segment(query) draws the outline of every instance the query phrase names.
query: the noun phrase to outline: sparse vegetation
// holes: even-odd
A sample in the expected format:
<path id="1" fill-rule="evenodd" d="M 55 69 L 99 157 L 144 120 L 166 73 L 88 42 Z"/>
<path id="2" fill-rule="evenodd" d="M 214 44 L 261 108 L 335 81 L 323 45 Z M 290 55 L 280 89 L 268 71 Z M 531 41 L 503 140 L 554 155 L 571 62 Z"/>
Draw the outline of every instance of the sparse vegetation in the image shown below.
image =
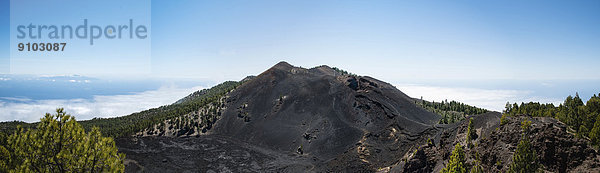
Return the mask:
<path id="1" fill-rule="evenodd" d="M 474 129 L 473 118 L 470 118 L 468 123 L 467 136 L 467 142 L 470 143 L 473 139 L 477 137 L 476 130 Z"/>
<path id="2" fill-rule="evenodd" d="M 473 118 L 469 118 L 468 126 L 467 130 L 467 134 L 466 139 L 467 137 L 467 143 L 469 148 L 473 148 L 474 146 L 472 142 L 473 139 L 477 138 L 476 130 L 475 130 L 473 122 Z"/>
<path id="3" fill-rule="evenodd" d="M 537 157 L 535 151 L 532 151 L 530 141 L 528 137 L 528 132 L 531 125 L 531 121 L 526 120 L 521 123 L 521 127 L 523 131 L 521 140 L 520 140 L 516 150 L 513 156 L 513 160 L 509 168 L 508 172 L 515 173 L 532 173 L 538 171 L 539 165 L 537 162 Z"/>
<path id="4" fill-rule="evenodd" d="M 564 102 L 557 107 L 552 104 L 541 104 L 537 102 L 522 103 L 519 105 L 516 103 L 513 104 L 507 103 L 504 112 L 503 110 L 504 116 L 512 116 L 525 115 L 537 117 L 553 117 L 568 125 L 572 130 L 576 132 L 576 136 L 584 138 L 585 137 L 589 137 L 594 146 L 600 144 L 600 123 L 597 122 L 600 120 L 600 97 L 595 94 L 588 100 L 586 104 L 582 101 L 578 94 L 576 93 L 575 97 L 569 96 L 566 98 Z"/>
<path id="5" fill-rule="evenodd" d="M 488 110 L 468 105 L 455 101 L 449 101 L 445 100 L 441 102 L 437 102 L 433 101 L 433 102 L 426 101 L 421 98 L 420 100 L 416 100 L 415 103 L 431 112 L 441 115 L 442 117 L 439 122 L 441 124 L 449 124 L 457 122 L 464 120 L 467 116 L 480 114 L 488 112 Z"/>
<path id="6" fill-rule="evenodd" d="M 196 111 L 210 104 L 215 104 L 227 93 L 241 84 L 240 82 L 228 81 L 220 84 L 209 89 L 205 89 L 191 94 L 193 97 L 187 97 L 174 104 L 159 107 L 131 114 L 126 116 L 111 118 L 96 118 L 79 122 L 87 132 L 88 131 L 92 130 L 92 127 L 98 127 L 102 134 L 115 138 L 134 134 L 143 130 L 164 122 L 165 120 L 178 119 L 177 120 L 176 127 L 181 128 L 192 125 L 189 120 L 179 119 L 177 117 Z M 34 128 L 37 123 L 9 122 L 7 123 L 0 123 L 0 129 L 6 133 L 12 133 L 17 129 L 17 125 Z M 209 110 L 214 113 L 209 116 L 202 117 L 204 123 L 214 123 L 218 115 L 216 109 Z"/>
<path id="7" fill-rule="evenodd" d="M 357 75 L 344 70 L 336 67 L 332 67 L 332 69 L 340 73 L 341 73 L 341 75 L 357 76 Z"/>
<path id="8" fill-rule="evenodd" d="M 479 155 L 476 151 L 475 153 L 475 160 L 473 162 L 473 166 L 470 171 L 470 173 L 482 173 L 484 172 L 483 170 L 483 166 L 482 168 L 481 163 Z"/>
<path id="9" fill-rule="evenodd" d="M 447 166 L 440 171 L 443 173 L 464 173 L 466 172 L 465 159 L 465 154 L 463 149 L 461 145 L 457 143 L 453 151 Z"/>
<path id="10" fill-rule="evenodd" d="M 500 121 L 500 125 L 505 125 L 506 124 L 508 120 L 507 119 L 507 114 L 502 114 Z"/>
<path id="11" fill-rule="evenodd" d="M 532 122 L 528 120 L 524 120 L 521 124 L 521 128 L 524 132 L 522 133 L 527 133 L 529 129 L 531 126 L 531 124 Z"/>

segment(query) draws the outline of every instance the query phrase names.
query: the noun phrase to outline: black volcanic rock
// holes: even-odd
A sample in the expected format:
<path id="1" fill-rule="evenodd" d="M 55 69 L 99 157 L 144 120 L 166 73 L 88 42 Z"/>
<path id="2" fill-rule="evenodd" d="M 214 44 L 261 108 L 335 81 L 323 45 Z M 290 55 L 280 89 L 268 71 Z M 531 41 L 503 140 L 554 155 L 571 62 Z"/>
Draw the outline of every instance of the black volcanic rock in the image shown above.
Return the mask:
<path id="1" fill-rule="evenodd" d="M 600 172 L 600 157 L 596 151 L 590 146 L 586 140 L 575 137 L 567 132 L 567 126 L 553 118 L 545 117 L 530 117 L 526 116 L 512 117 L 506 117 L 506 123 L 501 126 L 500 121 L 501 113 L 497 112 L 492 112 L 473 116 L 475 129 L 480 137 L 473 141 L 474 148 L 465 147 L 467 165 L 473 165 L 478 154 L 483 169 L 487 172 L 507 172 L 522 134 L 521 123 L 526 120 L 532 122 L 530 131 L 527 134 L 542 170 L 553 172 Z M 459 143 L 463 146 L 469 146 L 466 142 L 466 134 L 468 121 L 466 120 L 458 123 L 446 126 L 442 132 L 438 136 L 439 141 L 435 146 L 427 145 L 420 147 L 415 154 L 410 156 L 407 162 L 401 162 L 391 168 L 400 172 L 439 172 L 447 163 L 455 144 Z"/>
<path id="2" fill-rule="evenodd" d="M 172 129 L 180 134 L 169 137 L 156 133 L 143 133 L 137 136 L 116 140 L 120 150 L 127 155 L 127 173 L 141 170 L 145 172 L 193 171 L 274 172 L 369 172 L 398 163 L 404 154 L 426 141 L 428 137 L 436 134 L 440 129 L 435 126 L 440 116 L 427 111 L 414 104 L 414 100 L 389 84 L 370 77 L 353 75 L 325 66 L 321 66 L 309 69 L 295 67 L 285 62 L 281 62 L 257 76 L 244 79 L 244 83 L 225 96 L 217 105 L 222 112 L 213 127 L 192 137 L 189 129 Z M 254 162 L 252 158 L 261 158 Z"/>
<path id="3" fill-rule="evenodd" d="M 331 68 L 324 66 L 311 69 L 306 69 L 292 66 L 285 62 L 281 62 L 266 71 L 240 86 L 230 94 L 226 102 L 228 108 L 212 130 L 213 134 L 227 136 L 256 145 L 288 153 L 297 153 L 301 147 L 303 156 L 314 158 L 316 165 L 323 163 L 330 163 L 342 160 L 366 162 L 365 167 L 370 169 L 398 161 L 397 155 L 403 152 L 409 148 L 402 148 L 421 138 L 439 119 L 438 115 L 429 112 L 415 105 L 413 100 L 389 84 L 369 77 L 341 75 Z M 324 169 L 341 170 L 338 168 L 325 166 Z"/>
<path id="4" fill-rule="evenodd" d="M 485 172 L 503 172 L 507 170 L 522 133 L 520 123 L 524 120 L 533 121 L 528 135 L 543 170 L 553 172 L 600 172 L 600 157 L 597 151 L 588 144 L 588 140 L 573 137 L 564 124 L 552 118 L 508 117 L 505 124 L 500 125 L 500 112 L 492 112 L 471 116 L 463 121 L 452 124 L 437 124 L 440 116 L 427 111 L 414 104 L 414 100 L 389 84 L 367 76 L 358 76 L 326 66 L 321 66 L 309 69 L 295 67 L 285 62 L 281 62 L 259 75 L 245 78 L 242 84 L 212 105 L 193 114 L 182 115 L 175 118 L 188 118 L 193 115 L 205 116 L 209 109 L 217 112 L 208 127 L 197 133 L 191 128 L 170 126 L 175 135 L 163 136 L 159 133 L 150 133 L 116 140 L 119 151 L 127 154 L 126 172 L 376 172 L 439 172 L 447 164 L 455 144 L 459 143 L 465 147 L 466 162 L 469 170 L 478 157 Z M 473 139 L 473 145 L 467 145 L 466 138 L 468 119 L 473 118 L 474 128 L 478 137 Z M 197 92 L 187 98 L 193 98 L 207 93 Z M 155 129 L 149 132 L 160 132 Z"/>

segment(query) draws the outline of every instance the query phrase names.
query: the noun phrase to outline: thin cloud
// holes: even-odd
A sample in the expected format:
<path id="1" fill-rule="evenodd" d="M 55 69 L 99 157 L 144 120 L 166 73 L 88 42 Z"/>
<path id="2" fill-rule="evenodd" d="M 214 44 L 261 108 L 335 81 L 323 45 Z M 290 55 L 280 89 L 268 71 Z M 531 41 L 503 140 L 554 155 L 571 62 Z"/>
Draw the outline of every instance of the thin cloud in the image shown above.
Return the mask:
<path id="1" fill-rule="evenodd" d="M 444 87 L 410 84 L 399 84 L 395 86 L 403 92 L 408 95 L 415 98 L 420 98 L 421 96 L 426 100 L 439 102 L 446 99 L 449 101 L 453 100 L 474 106 L 496 111 L 501 111 L 504 109 L 506 102 L 517 103 L 534 101 L 533 102 L 560 104 L 561 100 L 557 98 L 547 98 L 534 95 L 533 91 L 517 90 L 484 89 L 474 88 Z"/>
<path id="2" fill-rule="evenodd" d="M 62 107 L 70 114 L 74 116 L 79 120 L 84 120 L 91 119 L 95 117 L 114 117 L 121 116 L 173 103 L 179 99 L 195 91 L 202 89 L 204 87 L 180 88 L 171 86 L 169 87 L 162 87 L 157 90 L 146 91 L 127 95 L 118 95 L 94 96 L 93 99 L 67 99 L 45 100 L 32 100 L 21 98 L 1 98 L 5 101 L 0 101 L 0 121 L 8 121 L 17 120 L 29 122 L 33 122 L 38 121 L 45 113 L 54 112 L 56 108 Z M 558 104 L 563 101 L 559 98 L 550 98 L 535 96 L 533 92 L 521 90 L 498 90 L 471 88 L 445 87 L 408 84 L 397 84 L 397 88 L 411 97 L 418 98 L 422 96 L 426 100 L 434 101 L 449 100 L 455 100 L 467 104 L 496 111 L 502 111 L 507 101 L 512 103 L 517 102 L 527 102 L 531 101 L 545 103 L 551 103 Z"/>
<path id="3" fill-rule="evenodd" d="M 58 108 L 64 108 L 66 112 L 76 117 L 77 120 L 84 120 L 91 119 L 95 117 L 114 117 L 126 115 L 148 109 L 170 104 L 187 95 L 195 91 L 202 89 L 204 87 L 180 88 L 171 86 L 169 87 L 162 87 L 157 90 L 146 91 L 127 95 L 120 95 L 94 96 L 93 99 L 67 99 L 45 100 L 36 100 L 24 102 L 0 101 L 0 121 L 9 121 L 16 120 L 30 122 L 38 121 L 46 113 L 52 113 Z M 23 101 L 23 99 L 17 98 L 12 99 Z M 4 100 L 10 100 L 13 98 L 4 98 Z"/>

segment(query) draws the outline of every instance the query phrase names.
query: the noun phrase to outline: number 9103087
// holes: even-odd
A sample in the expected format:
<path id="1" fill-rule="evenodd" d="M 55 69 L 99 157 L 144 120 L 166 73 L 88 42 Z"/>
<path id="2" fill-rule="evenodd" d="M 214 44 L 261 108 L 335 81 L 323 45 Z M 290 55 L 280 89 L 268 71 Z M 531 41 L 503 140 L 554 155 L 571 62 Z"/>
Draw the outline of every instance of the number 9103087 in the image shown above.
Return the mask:
<path id="1" fill-rule="evenodd" d="M 64 49 L 66 45 L 66 43 L 18 43 L 18 50 L 21 51 L 64 51 Z"/>

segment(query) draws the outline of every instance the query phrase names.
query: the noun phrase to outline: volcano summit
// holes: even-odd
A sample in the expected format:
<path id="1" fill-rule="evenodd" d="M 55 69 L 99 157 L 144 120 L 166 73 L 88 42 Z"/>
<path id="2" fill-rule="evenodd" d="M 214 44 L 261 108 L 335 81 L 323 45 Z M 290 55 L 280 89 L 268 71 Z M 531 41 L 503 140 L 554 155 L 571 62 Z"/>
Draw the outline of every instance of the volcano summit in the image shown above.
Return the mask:
<path id="1" fill-rule="evenodd" d="M 114 137 L 119 151 L 126 154 L 125 165 L 126 172 L 377 172 L 439 172 L 450 165 L 456 148 L 460 148 L 464 155 L 462 160 L 465 170 L 477 168 L 489 172 L 505 172 L 510 169 L 522 141 L 527 138 L 529 148 L 534 154 L 534 161 L 539 169 L 552 172 L 600 172 L 600 156 L 588 139 L 574 136 L 567 125 L 550 117 L 533 117 L 529 115 L 513 115 L 501 118 L 502 114 L 454 102 L 437 103 L 411 98 L 389 84 L 371 77 L 355 75 L 339 69 L 323 66 L 307 69 L 281 62 L 257 76 L 250 76 L 238 82 L 229 80 L 212 88 L 195 92 L 172 104 L 117 118 L 97 119 L 79 122 L 86 128 L 99 126 L 103 134 Z M 17 123 L 0 124 L 1 130 L 8 131 Z M 455 108 L 451 109 L 447 107 L 461 107 L 470 110 Z M 437 124 L 443 122 L 451 124 Z"/>
<path id="2" fill-rule="evenodd" d="M 187 161 L 191 169 L 222 171 L 228 169 L 234 171 L 260 171 L 264 170 L 277 171 L 305 170 L 320 171 L 351 171 L 370 170 L 391 165 L 397 162 L 403 154 L 415 149 L 417 144 L 426 142 L 427 137 L 435 134 L 440 116 L 430 112 L 414 104 L 414 100 L 389 84 L 370 77 L 351 75 L 327 66 L 321 66 L 309 69 L 295 67 L 285 62 L 281 62 L 257 76 L 243 80 L 244 82 L 225 96 L 217 107 L 218 118 L 209 130 L 194 129 L 194 134 L 190 130 L 168 131 L 168 125 L 147 129 L 135 138 L 135 142 L 129 138 L 121 140 L 122 151 L 133 158 L 140 158 L 138 169 L 155 170 L 176 168 L 160 164 L 174 165 L 168 157 L 181 157 L 176 152 L 188 152 L 195 157 L 210 158 L 206 152 L 222 147 L 224 153 L 230 147 L 242 147 L 245 154 L 250 154 L 248 160 L 225 154 L 221 157 L 211 158 L 216 161 L 220 158 L 232 158 L 231 162 L 224 161 L 221 165 L 207 162 L 203 167 L 195 163 L 200 160 L 179 158 L 172 161 L 181 162 L 181 170 L 187 170 Z M 152 146 L 140 144 L 167 140 L 165 136 L 173 136 L 186 137 L 168 142 L 182 142 L 185 147 L 168 147 L 162 141 L 157 148 L 146 148 Z M 160 151 L 156 153 L 167 160 L 158 159 L 158 165 L 150 162 L 152 157 L 148 151 L 156 149 Z M 211 140 L 228 141 L 207 150 L 202 149 L 205 143 L 215 142 Z M 266 158 L 262 163 L 259 159 L 253 162 L 251 158 Z M 187 151 L 191 148 L 197 149 L 197 152 Z M 265 154 L 253 157 L 252 153 Z M 242 169 L 243 165 L 248 165 L 248 169 Z M 161 134 L 161 128 L 168 132 Z"/>

